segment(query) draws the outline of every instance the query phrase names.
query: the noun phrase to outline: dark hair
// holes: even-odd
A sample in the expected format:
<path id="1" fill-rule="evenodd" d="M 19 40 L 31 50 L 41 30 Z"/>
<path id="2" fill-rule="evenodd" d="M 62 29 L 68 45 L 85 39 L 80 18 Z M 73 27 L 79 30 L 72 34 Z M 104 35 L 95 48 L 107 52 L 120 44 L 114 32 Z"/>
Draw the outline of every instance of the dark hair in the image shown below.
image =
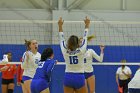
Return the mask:
<path id="1" fill-rule="evenodd" d="M 69 37 L 71 38 L 68 39 L 67 45 L 67 48 L 71 50 L 72 51 L 77 50 L 75 49 L 79 47 L 79 40 L 77 36 L 73 35 Z"/>
<path id="2" fill-rule="evenodd" d="M 25 44 L 27 52 L 29 50 L 31 50 L 30 45 L 31 43 L 32 42 L 25 39 Z"/>
<path id="3" fill-rule="evenodd" d="M 10 54 L 8 53 L 12 54 L 13 53 L 9 51 L 4 53 L 5 54 Z"/>
<path id="4" fill-rule="evenodd" d="M 39 61 L 46 61 L 47 58 L 51 57 L 53 53 L 53 49 L 51 48 L 48 48 L 44 49 L 43 53 L 41 55 L 41 60 Z"/>

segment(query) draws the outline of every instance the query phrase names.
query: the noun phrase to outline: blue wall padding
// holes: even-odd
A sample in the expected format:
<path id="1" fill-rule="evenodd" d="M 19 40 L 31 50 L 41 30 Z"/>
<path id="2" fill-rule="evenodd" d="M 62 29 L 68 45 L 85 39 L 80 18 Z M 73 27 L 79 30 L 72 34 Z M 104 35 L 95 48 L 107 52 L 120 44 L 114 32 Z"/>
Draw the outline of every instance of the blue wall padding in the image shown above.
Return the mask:
<path id="1" fill-rule="evenodd" d="M 118 67 L 119 66 L 94 66 L 94 71 L 96 78 L 96 93 L 118 93 L 117 91 L 117 87 L 115 79 L 115 74 Z M 125 59 L 129 62 L 140 62 L 140 47 L 138 46 L 106 46 L 106 47 L 104 51 L 105 53 L 104 58 L 104 62 L 120 62 L 121 59 Z M 64 65 L 56 65 L 54 69 L 52 75 L 52 80 L 50 88 L 51 89 L 51 93 L 63 93 L 63 82 L 65 67 Z M 12 45 L 8 44 L 2 45 L 1 43 L 0 48 L 0 58 L 1 60 L 2 56 L 4 53 L 9 51 L 12 52 L 13 56 L 13 61 L 19 61 L 25 51 L 26 50 L 24 45 Z M 54 49 L 55 59 L 56 59 L 60 62 L 64 62 L 63 56 L 62 55 L 61 50 L 59 45 L 40 45 L 39 48 L 39 52 L 42 53 L 43 49 L 48 47 L 52 47 Z M 88 48 L 94 49 L 97 53 L 98 54 L 100 53 L 100 49 L 99 46 L 88 46 Z M 15 88 L 15 92 L 13 93 L 22 93 L 21 88 L 22 87 L 16 86 Z M 130 66 L 130 67 L 132 71 L 134 76 L 135 71 L 137 70 L 138 66 Z M 95 60 L 94 60 L 95 62 L 97 61 Z M 1 84 L 1 79 L 0 82 Z M 1 92 L 1 88 L 0 90 Z"/>

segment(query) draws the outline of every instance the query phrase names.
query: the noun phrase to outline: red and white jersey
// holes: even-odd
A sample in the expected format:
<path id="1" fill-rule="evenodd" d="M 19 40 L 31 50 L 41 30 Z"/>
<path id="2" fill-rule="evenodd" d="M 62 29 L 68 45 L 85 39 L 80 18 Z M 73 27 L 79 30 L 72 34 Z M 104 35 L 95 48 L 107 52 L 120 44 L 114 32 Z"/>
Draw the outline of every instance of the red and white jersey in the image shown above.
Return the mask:
<path id="1" fill-rule="evenodd" d="M 60 42 L 61 51 L 62 51 L 66 64 L 66 68 L 65 72 L 81 73 L 84 73 L 84 55 L 86 51 L 87 45 L 87 39 L 88 29 L 85 29 L 83 40 L 81 47 L 77 48 L 75 51 L 70 51 L 69 48 L 68 50 L 66 46 L 63 32 L 59 32 Z"/>

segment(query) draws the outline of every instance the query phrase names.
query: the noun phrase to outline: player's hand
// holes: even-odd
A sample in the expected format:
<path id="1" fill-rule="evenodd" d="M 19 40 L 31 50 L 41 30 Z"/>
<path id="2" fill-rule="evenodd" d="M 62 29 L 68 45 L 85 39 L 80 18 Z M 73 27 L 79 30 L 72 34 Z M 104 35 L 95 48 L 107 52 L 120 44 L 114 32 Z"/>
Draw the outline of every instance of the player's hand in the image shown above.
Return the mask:
<path id="1" fill-rule="evenodd" d="M 89 28 L 90 23 L 90 19 L 86 16 L 85 21 L 84 19 L 85 24 L 85 28 Z"/>
<path id="2" fill-rule="evenodd" d="M 61 16 L 58 22 L 59 30 L 59 32 L 63 32 L 63 30 L 62 26 L 64 22 L 64 19 L 63 21 Z"/>
<path id="3" fill-rule="evenodd" d="M 58 60 L 54 60 L 56 61 L 55 64 L 59 63 L 58 62 Z"/>
<path id="4" fill-rule="evenodd" d="M 21 84 L 21 82 L 17 82 L 17 86 L 20 86 Z"/>
<path id="5" fill-rule="evenodd" d="M 122 72 L 123 74 L 127 74 L 123 71 Z"/>
<path id="6" fill-rule="evenodd" d="M 61 16 L 58 21 L 58 25 L 59 27 L 63 25 L 64 21 Z"/>
<path id="7" fill-rule="evenodd" d="M 105 46 L 104 45 L 100 45 L 101 54 L 102 53 L 104 53 L 104 50 Z"/>
<path id="8" fill-rule="evenodd" d="M 100 49 L 103 50 L 104 50 L 105 46 L 104 45 L 100 45 Z"/>

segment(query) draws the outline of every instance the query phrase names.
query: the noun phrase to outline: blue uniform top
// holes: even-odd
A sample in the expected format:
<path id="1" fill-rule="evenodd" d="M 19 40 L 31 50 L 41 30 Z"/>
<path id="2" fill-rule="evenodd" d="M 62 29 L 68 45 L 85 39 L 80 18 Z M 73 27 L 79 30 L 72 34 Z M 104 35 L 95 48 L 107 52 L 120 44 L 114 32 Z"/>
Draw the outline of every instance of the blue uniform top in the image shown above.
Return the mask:
<path id="1" fill-rule="evenodd" d="M 51 72 L 56 62 L 54 59 L 47 59 L 47 60 L 42 62 L 40 61 L 38 65 L 38 67 L 35 74 L 33 79 L 43 79 L 47 81 L 48 82 L 50 82 Z"/>

